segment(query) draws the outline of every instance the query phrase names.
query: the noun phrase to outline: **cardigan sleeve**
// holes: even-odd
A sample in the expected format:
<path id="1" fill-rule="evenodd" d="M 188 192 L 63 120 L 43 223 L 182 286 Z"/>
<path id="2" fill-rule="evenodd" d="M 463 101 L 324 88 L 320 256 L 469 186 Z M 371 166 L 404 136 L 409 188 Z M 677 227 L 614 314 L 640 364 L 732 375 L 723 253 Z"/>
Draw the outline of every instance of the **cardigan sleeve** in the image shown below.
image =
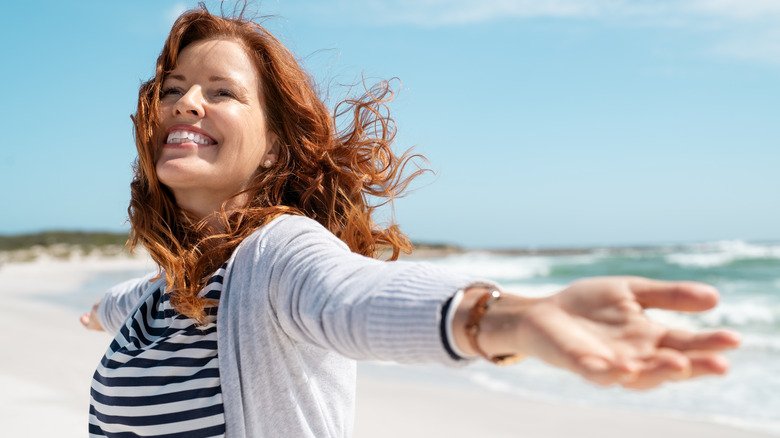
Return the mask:
<path id="1" fill-rule="evenodd" d="M 260 283 L 267 287 L 269 303 L 283 331 L 293 339 L 336 351 L 350 358 L 388 360 L 405 363 L 433 362 L 455 364 L 459 362 L 447 353 L 441 335 L 442 305 L 458 291 L 481 281 L 430 264 L 415 262 L 385 262 L 361 256 L 350 251 L 346 245 L 314 220 L 296 216 L 282 216 L 255 233 L 236 256 L 237 277 L 245 276 L 243 283 L 249 287 L 257 287 Z"/>
<path id="2" fill-rule="evenodd" d="M 139 278 L 129 280 L 119 284 L 109 289 L 101 300 L 98 309 L 98 320 L 105 330 L 112 334 L 116 334 L 132 311 L 136 308 L 143 297 L 148 293 L 153 291 L 155 287 L 160 287 L 165 280 L 150 281 L 158 275 L 155 273 Z"/>

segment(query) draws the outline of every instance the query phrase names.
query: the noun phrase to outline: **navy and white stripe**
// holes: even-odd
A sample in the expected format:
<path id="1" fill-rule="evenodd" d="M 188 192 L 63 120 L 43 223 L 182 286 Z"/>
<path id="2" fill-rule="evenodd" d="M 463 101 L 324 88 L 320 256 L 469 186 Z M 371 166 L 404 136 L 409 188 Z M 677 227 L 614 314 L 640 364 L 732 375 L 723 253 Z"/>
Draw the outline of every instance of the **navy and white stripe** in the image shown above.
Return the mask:
<path id="1" fill-rule="evenodd" d="M 208 324 L 200 326 L 193 320 L 175 312 L 167 294 L 160 288 L 151 294 L 118 332 L 92 378 L 89 432 L 91 437 L 204 437 L 224 437 L 225 423 L 218 365 L 216 324 L 217 306 L 206 307 Z M 209 280 L 199 296 L 219 301 L 226 265 L 223 265 Z"/>

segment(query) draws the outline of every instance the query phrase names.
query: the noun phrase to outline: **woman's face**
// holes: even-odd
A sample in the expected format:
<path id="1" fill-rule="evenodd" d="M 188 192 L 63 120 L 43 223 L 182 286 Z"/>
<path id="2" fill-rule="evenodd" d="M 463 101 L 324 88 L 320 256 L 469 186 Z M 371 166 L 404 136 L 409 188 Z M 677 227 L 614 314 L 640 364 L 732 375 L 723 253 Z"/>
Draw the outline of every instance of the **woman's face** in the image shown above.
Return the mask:
<path id="1" fill-rule="evenodd" d="M 278 152 L 277 137 L 267 130 L 264 107 L 260 95 L 260 77 L 241 44 L 233 40 L 214 39 L 191 43 L 180 52 L 176 66 L 164 80 L 160 104 L 161 138 L 157 138 L 159 150 L 156 169 L 159 180 L 172 191 L 179 206 L 202 217 L 219 210 L 223 202 L 236 193 L 246 188 L 260 165 L 267 160 L 275 162 Z"/>

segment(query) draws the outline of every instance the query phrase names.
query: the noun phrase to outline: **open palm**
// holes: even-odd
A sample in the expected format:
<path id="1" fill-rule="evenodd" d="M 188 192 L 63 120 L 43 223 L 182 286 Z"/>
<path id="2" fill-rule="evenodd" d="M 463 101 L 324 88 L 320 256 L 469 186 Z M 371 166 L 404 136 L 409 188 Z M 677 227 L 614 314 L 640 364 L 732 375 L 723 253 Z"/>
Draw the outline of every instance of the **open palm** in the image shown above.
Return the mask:
<path id="1" fill-rule="evenodd" d="M 538 301 L 526 311 L 523 320 L 524 329 L 531 333 L 524 348 L 528 353 L 554 365 L 568 369 L 591 381 L 605 385 L 617 383 L 629 388 L 642 389 L 651 388 L 669 380 L 677 380 L 709 374 L 722 374 L 728 370 L 728 362 L 720 352 L 739 344 L 738 334 L 725 330 L 698 334 L 681 330 L 672 330 L 647 318 L 642 310 L 649 308 L 659 308 L 680 311 L 702 311 L 713 307 L 718 302 L 718 292 L 710 286 L 691 282 L 666 282 L 635 277 L 603 277 L 577 281 L 558 294 Z"/>

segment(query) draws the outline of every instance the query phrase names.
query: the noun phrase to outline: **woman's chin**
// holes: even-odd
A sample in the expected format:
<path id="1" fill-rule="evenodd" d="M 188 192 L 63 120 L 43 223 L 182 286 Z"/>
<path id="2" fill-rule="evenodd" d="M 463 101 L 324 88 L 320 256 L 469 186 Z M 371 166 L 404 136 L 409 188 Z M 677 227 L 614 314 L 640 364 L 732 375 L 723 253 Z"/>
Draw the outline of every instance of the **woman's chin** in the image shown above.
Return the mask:
<path id="1" fill-rule="evenodd" d="M 193 160 L 175 159 L 159 160 L 156 166 L 157 179 L 163 184 L 173 190 L 179 187 L 184 188 L 190 188 L 206 181 L 210 172 L 208 167 L 204 163 Z"/>

